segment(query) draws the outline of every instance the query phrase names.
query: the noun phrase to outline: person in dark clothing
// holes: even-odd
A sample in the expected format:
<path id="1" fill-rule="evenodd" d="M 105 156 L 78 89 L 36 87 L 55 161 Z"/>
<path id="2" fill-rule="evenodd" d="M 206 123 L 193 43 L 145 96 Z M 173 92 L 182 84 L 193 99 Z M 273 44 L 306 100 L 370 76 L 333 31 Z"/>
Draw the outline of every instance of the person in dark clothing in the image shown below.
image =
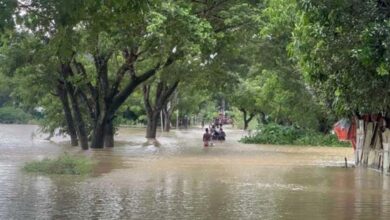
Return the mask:
<path id="1" fill-rule="evenodd" d="M 204 147 L 208 147 L 209 145 L 209 143 L 211 139 L 211 134 L 209 132 L 208 127 L 207 129 L 206 127 L 205 132 L 203 136 Z"/>
<path id="2" fill-rule="evenodd" d="M 219 137 L 218 135 L 218 140 L 225 140 L 226 139 L 226 135 L 222 128 L 220 128 Z"/>
<path id="3" fill-rule="evenodd" d="M 212 134 L 212 139 L 214 140 L 218 140 L 219 138 L 219 133 L 217 129 L 214 129 L 214 132 Z"/>

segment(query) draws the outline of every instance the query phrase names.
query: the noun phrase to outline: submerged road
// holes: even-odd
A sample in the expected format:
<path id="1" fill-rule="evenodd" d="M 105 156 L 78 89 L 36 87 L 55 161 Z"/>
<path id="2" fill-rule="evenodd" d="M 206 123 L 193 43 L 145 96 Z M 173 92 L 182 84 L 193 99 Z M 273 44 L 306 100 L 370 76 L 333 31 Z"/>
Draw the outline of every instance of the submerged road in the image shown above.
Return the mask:
<path id="1" fill-rule="evenodd" d="M 226 130 L 227 142 L 216 142 L 215 147 L 202 148 L 202 130 L 194 129 L 163 134 L 158 138 L 161 146 L 145 145 L 144 130 L 123 128 L 119 130 L 117 146 L 112 149 L 92 150 L 84 151 L 68 146 L 63 137 L 55 137 L 52 142 L 44 141 L 41 135 L 36 134 L 37 127 L 30 125 L 0 125 L 0 219 L 300 219 L 390 219 L 390 178 L 370 169 L 343 168 L 344 157 L 352 158 L 352 149 L 346 148 L 251 145 L 242 144 L 237 141 L 244 133 L 236 130 Z M 47 176 L 25 173 L 21 169 L 25 162 L 59 155 L 64 152 L 79 153 L 91 157 L 98 162 L 92 176 L 85 177 L 63 176 Z"/>

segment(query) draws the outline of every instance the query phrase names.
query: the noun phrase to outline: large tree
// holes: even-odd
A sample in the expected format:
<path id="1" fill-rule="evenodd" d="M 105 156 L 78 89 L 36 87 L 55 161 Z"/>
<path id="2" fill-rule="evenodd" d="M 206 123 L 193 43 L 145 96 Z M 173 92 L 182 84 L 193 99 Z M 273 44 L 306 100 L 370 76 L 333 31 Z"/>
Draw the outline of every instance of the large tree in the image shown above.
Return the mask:
<path id="1" fill-rule="evenodd" d="M 357 113 L 389 112 L 389 102 L 390 80 L 389 71 L 390 67 L 388 50 L 390 35 L 389 27 L 390 15 L 389 11 L 390 7 L 388 2 L 380 0 L 359 1 L 355 0 L 351 1 L 324 0 L 312 2 L 301 0 L 298 5 L 300 16 L 294 31 L 294 40 L 291 46 L 291 50 L 298 63 L 300 69 L 309 83 L 328 105 L 340 115 L 351 115 Z"/>
<path id="2" fill-rule="evenodd" d="M 69 127 L 72 127 L 69 122 L 73 122 L 78 138 L 83 149 L 88 148 L 87 135 L 91 137 L 91 147 L 96 148 L 113 146 L 114 127 L 113 120 L 119 108 L 140 84 L 176 61 L 192 54 L 200 44 L 209 43 L 208 36 L 209 28 L 208 24 L 192 14 L 189 5 L 184 1 L 153 2 L 123 1 L 38 1 L 18 5 L 24 12 L 20 20 L 21 32 L 26 31 L 26 39 L 35 38 L 41 47 L 32 46 L 25 48 L 31 59 L 27 59 L 26 64 L 33 66 L 39 71 L 54 79 L 48 91 L 60 98 Z M 48 60 L 53 64 L 53 68 L 48 71 L 42 70 Z M 36 59 L 37 54 L 43 54 L 48 59 Z M 66 109 L 71 110 L 70 114 L 66 114 Z"/>
<path id="3" fill-rule="evenodd" d="M 325 103 L 340 116 L 350 116 L 354 115 L 361 119 L 357 125 L 356 138 L 351 138 L 353 144 L 356 139 L 357 154 L 355 162 L 370 165 L 388 170 L 389 164 L 383 160 L 383 148 L 388 136 L 389 119 L 390 103 L 389 99 L 390 91 L 390 55 L 389 51 L 390 29 L 390 6 L 389 1 L 383 0 L 352 1 L 324 0 L 314 1 L 302 0 L 298 2 L 299 15 L 297 24 L 294 30 L 294 39 L 291 45 L 291 51 L 306 79 Z M 371 117 L 359 117 L 363 115 Z M 383 117 L 388 123 L 384 123 Z M 349 134 L 354 134 L 353 130 Z"/>

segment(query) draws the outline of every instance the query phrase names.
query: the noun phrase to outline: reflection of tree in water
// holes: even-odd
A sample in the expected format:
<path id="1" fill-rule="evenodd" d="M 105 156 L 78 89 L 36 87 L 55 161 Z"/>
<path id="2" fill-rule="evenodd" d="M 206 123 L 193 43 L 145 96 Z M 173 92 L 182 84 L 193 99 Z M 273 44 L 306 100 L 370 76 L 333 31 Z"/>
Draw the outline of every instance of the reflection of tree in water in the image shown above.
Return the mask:
<path id="1" fill-rule="evenodd" d="M 123 161 L 123 156 L 118 155 L 114 153 L 114 149 L 105 149 L 101 150 L 95 150 L 93 153 L 92 159 L 96 162 L 96 164 L 93 169 L 92 174 L 95 177 L 103 174 L 110 173 L 112 170 L 117 169 L 123 168 L 125 167 Z"/>
<path id="2" fill-rule="evenodd" d="M 96 178 L 80 177 L 58 176 L 56 177 L 49 177 L 52 181 L 51 187 L 47 191 L 47 196 L 49 199 L 48 215 L 44 218 L 57 219 L 119 219 L 122 210 L 124 210 L 123 200 L 124 202 L 128 195 L 125 191 L 115 187 L 111 184 L 103 183 Z"/>

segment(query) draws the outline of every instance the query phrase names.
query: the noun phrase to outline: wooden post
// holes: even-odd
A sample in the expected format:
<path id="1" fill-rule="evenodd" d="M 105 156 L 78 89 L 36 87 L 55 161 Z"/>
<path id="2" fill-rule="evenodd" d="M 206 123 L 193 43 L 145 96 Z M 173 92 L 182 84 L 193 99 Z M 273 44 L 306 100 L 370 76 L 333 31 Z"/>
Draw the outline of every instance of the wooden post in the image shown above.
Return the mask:
<path id="1" fill-rule="evenodd" d="M 347 157 L 343 158 L 345 159 L 345 168 L 348 168 Z"/>

